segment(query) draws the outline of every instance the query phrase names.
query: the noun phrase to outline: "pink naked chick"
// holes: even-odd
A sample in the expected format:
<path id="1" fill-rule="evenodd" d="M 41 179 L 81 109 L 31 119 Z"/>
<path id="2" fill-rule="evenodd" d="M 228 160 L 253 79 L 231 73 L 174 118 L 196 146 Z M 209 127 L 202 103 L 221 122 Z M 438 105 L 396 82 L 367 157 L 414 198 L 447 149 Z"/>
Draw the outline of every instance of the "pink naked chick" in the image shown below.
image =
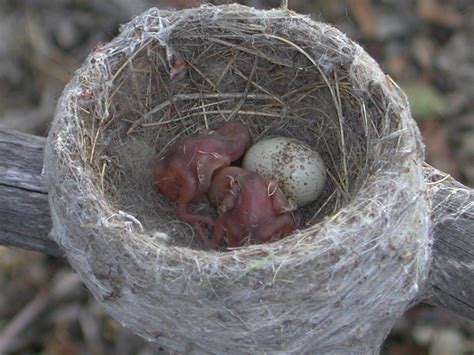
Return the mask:
<path id="1" fill-rule="evenodd" d="M 298 220 L 290 212 L 296 209 L 295 205 L 290 202 L 279 187 L 277 181 L 266 179 L 259 174 L 236 167 L 227 167 L 218 171 L 212 181 L 212 185 L 208 193 L 210 202 L 218 207 L 219 216 L 214 225 L 213 239 L 208 242 L 212 247 L 217 248 L 223 238 L 227 236 L 227 243 L 229 247 L 235 247 L 247 244 L 259 244 L 277 240 L 294 231 L 298 225 Z"/>
<path id="2" fill-rule="evenodd" d="M 176 144 L 156 163 L 153 173 L 153 180 L 163 195 L 170 200 L 176 202 L 175 211 L 178 218 L 193 225 L 200 237 L 208 241 L 208 237 L 201 227 L 202 224 L 212 228 L 214 221 L 210 216 L 197 214 L 189 210 L 189 205 L 202 199 L 210 187 L 212 176 L 217 169 L 228 166 L 232 162 L 241 158 L 252 142 L 250 131 L 245 125 L 237 121 L 229 121 L 213 131 L 205 131 L 195 136 L 187 137 Z"/>

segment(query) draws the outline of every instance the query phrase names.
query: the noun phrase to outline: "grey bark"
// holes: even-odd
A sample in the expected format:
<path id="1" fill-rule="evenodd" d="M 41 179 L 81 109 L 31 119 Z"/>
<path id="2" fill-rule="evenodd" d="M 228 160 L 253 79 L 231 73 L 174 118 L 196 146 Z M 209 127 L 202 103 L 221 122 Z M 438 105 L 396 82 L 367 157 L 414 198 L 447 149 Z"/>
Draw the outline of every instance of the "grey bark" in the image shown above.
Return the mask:
<path id="1" fill-rule="evenodd" d="M 461 315 L 474 320 L 474 191 L 427 165 L 425 169 L 432 205 L 432 213 L 433 257 L 428 286 L 421 298 L 425 299 L 434 304 L 446 307 Z M 48 238 L 51 227 L 47 194 L 41 173 L 45 139 L 15 132 L 0 130 L 0 245 L 9 245 L 42 252 L 57 256 L 62 256 L 61 248 Z"/>
<path id="2" fill-rule="evenodd" d="M 63 255 L 57 244 L 50 240 L 48 236 L 51 226 L 47 191 L 42 177 L 43 151 L 46 139 L 11 131 L 0 131 L 0 245 L 8 245 L 38 251 L 56 256 Z"/>
<path id="3" fill-rule="evenodd" d="M 429 279 L 431 288 L 427 295 L 430 303 L 448 308 L 463 316 L 474 320 L 474 189 L 470 189 L 448 176 L 428 166 L 426 170 L 432 203 L 431 210 L 431 217 L 433 224 L 432 232 L 433 238 L 433 255 Z"/>

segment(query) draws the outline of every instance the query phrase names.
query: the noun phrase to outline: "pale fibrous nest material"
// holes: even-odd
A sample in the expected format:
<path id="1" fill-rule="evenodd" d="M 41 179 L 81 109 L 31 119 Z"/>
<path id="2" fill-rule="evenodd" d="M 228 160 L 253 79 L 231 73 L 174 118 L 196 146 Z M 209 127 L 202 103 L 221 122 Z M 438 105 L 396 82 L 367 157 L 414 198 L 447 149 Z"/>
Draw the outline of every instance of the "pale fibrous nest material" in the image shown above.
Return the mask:
<path id="1" fill-rule="evenodd" d="M 423 146 L 405 98 L 396 85 L 362 49 L 335 28 L 283 9 L 261 11 L 236 4 L 165 12 L 154 7 L 121 28 L 121 34 L 108 44 L 97 46 L 66 87 L 58 105 L 45 156 L 45 171 L 49 188 L 54 237 L 85 284 L 115 319 L 152 342 L 175 352 L 251 353 L 255 352 L 320 353 L 348 350 L 375 353 L 396 319 L 408 308 L 426 279 L 430 256 L 427 208 L 422 170 Z M 292 235 L 277 242 L 228 250 L 209 250 L 202 246 L 190 226 L 176 219 L 172 206 L 152 184 L 150 167 L 157 156 L 177 140 L 234 118 L 250 126 L 254 141 L 273 136 L 286 136 L 306 141 L 321 154 L 328 169 L 328 182 L 319 200 L 301 210 L 304 225 Z M 203 213 L 210 213 L 205 202 L 192 208 Z M 185 73 L 176 71 L 176 62 L 185 61 Z"/>

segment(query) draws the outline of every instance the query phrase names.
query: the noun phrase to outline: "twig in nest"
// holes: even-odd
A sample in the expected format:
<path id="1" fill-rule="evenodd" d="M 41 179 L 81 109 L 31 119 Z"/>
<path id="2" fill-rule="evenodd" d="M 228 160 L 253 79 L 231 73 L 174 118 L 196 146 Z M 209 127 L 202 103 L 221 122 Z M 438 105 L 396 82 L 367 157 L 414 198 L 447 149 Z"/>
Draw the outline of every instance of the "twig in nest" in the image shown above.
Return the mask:
<path id="1" fill-rule="evenodd" d="M 156 122 L 152 123 L 143 123 L 141 127 L 152 127 L 180 121 L 181 120 L 189 118 L 203 115 L 203 112 L 199 112 L 191 114 L 179 118 L 167 121 Z M 249 111 L 245 111 L 239 110 L 241 111 L 236 112 L 241 115 L 259 116 L 268 117 L 278 118 L 282 115 L 279 112 L 275 113 L 269 112 Z M 206 114 L 220 114 L 218 113 L 227 114 L 232 114 L 236 110 L 215 110 L 211 111 L 207 111 Z"/>
<path id="2" fill-rule="evenodd" d="M 262 86 L 253 81 L 250 80 L 250 78 L 246 77 L 240 70 L 236 69 L 234 69 L 235 73 L 245 80 L 250 81 L 252 85 L 261 91 L 270 96 L 276 101 L 281 104 L 283 105 L 283 101 L 270 91 L 271 90 L 266 89 Z"/>
<path id="3" fill-rule="evenodd" d="M 208 77 L 205 74 L 205 73 L 200 70 L 194 64 L 189 61 L 185 62 L 197 73 L 211 86 L 214 91 L 218 91 L 217 89 L 217 85 Z"/>
<path id="4" fill-rule="evenodd" d="M 230 68 L 234 65 L 235 61 L 235 55 L 233 55 L 230 59 L 226 66 L 222 72 L 216 83 L 216 87 L 219 87 L 220 84 L 223 79 L 226 75 Z"/>
<path id="5" fill-rule="evenodd" d="M 292 67 L 295 66 L 291 63 L 284 62 L 275 58 L 267 56 L 262 53 L 258 51 L 254 50 L 238 45 L 234 44 L 230 42 L 215 38 L 211 37 L 210 36 L 209 40 L 223 45 L 238 49 L 243 52 L 249 54 L 253 55 L 257 57 L 261 57 L 271 63 L 287 67 Z"/>
<path id="6" fill-rule="evenodd" d="M 245 95 L 245 93 L 222 93 L 204 94 L 198 93 L 200 94 L 178 94 L 172 97 L 171 99 L 164 101 L 150 111 L 144 114 L 143 117 L 146 120 L 150 119 L 152 115 L 153 115 L 162 110 L 174 102 L 185 100 L 210 99 L 241 99 L 245 97 L 249 99 L 256 100 L 271 100 L 275 99 L 272 96 L 264 94 L 249 94 Z"/>
<path id="7" fill-rule="evenodd" d="M 228 120 L 230 120 L 234 119 L 234 118 L 245 102 L 248 96 L 248 91 L 250 87 L 253 77 L 255 74 L 258 60 L 256 56 L 248 79 L 246 86 L 244 90 L 243 96 L 230 115 L 229 114 Z"/>

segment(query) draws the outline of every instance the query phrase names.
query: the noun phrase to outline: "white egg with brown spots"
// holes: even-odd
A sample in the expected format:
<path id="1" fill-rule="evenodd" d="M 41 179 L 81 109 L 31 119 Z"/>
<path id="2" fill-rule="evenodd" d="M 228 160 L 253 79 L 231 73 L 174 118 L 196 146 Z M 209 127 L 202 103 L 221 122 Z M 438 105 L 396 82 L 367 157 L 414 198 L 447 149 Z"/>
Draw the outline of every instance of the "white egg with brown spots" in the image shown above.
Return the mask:
<path id="1" fill-rule="evenodd" d="M 318 152 L 314 150 L 311 146 L 299 140 L 285 137 L 276 137 L 263 140 L 253 145 L 246 153 L 243 160 L 243 168 L 259 173 L 263 176 L 276 179 L 280 182 L 280 186 L 287 197 L 293 201 L 299 208 L 309 204 L 317 199 L 326 184 L 326 167 L 323 160 Z"/>

